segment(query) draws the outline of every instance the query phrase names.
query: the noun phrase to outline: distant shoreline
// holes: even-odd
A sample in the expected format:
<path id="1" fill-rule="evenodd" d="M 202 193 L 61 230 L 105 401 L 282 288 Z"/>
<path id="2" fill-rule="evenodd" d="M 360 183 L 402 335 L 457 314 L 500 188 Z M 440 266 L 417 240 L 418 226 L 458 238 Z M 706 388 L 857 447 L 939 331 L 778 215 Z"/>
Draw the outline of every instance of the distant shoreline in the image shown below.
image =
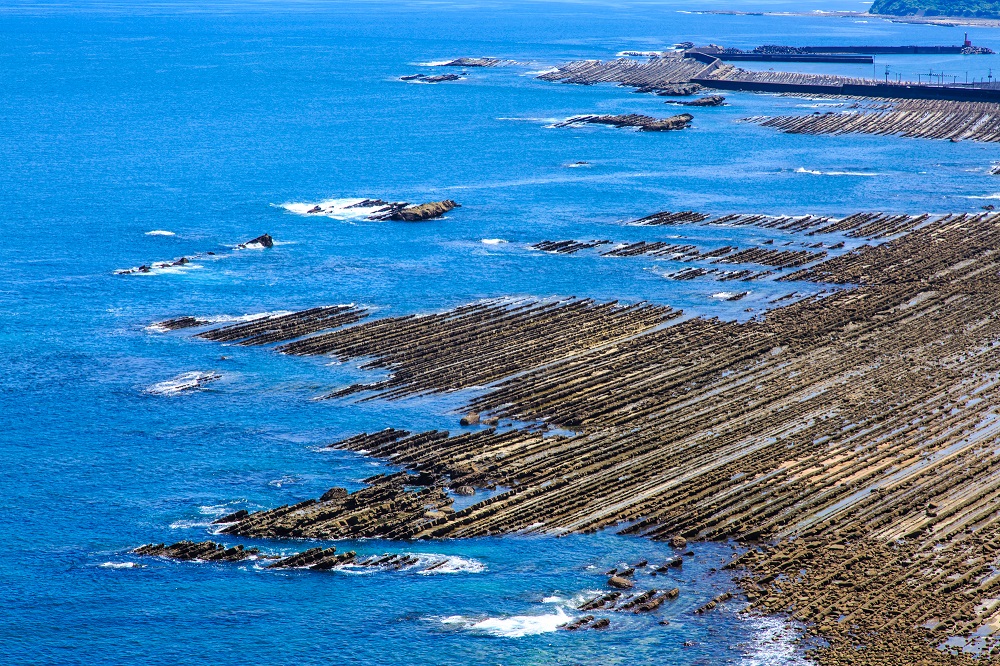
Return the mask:
<path id="1" fill-rule="evenodd" d="M 795 12 L 749 12 L 729 10 L 698 10 L 690 13 L 719 15 L 760 16 L 792 16 L 815 17 L 850 18 L 879 19 L 899 23 L 921 24 L 934 25 L 945 27 L 969 26 L 976 27 L 1000 27 L 1000 18 L 959 17 L 947 16 L 900 16 L 877 14 L 873 14 L 866 12 L 831 11 Z"/>

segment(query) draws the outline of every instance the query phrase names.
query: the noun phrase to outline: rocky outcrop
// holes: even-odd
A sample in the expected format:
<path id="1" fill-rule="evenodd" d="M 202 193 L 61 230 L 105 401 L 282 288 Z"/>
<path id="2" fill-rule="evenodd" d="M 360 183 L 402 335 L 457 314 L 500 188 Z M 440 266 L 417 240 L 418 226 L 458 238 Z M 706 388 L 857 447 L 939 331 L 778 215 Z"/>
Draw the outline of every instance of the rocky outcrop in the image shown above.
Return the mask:
<path id="1" fill-rule="evenodd" d="M 165 320 L 151 324 L 154 328 L 165 331 L 180 330 L 180 329 L 203 326 L 211 323 L 206 320 L 202 320 L 192 316 L 182 316 L 176 318 Z"/>
<path id="2" fill-rule="evenodd" d="M 452 74 L 433 75 L 432 76 L 421 74 L 408 75 L 400 77 L 400 80 L 405 81 L 418 81 L 422 83 L 436 83 L 449 81 L 460 80 L 462 77 L 456 74 Z"/>
<path id="3" fill-rule="evenodd" d="M 406 203 L 399 203 L 393 204 L 384 210 L 372 215 L 367 219 L 378 220 L 406 221 L 410 222 L 427 220 L 439 217 L 461 205 L 451 199 L 412 206 Z"/>
<path id="4" fill-rule="evenodd" d="M 133 552 L 138 555 L 163 557 L 171 559 L 189 561 L 194 560 L 236 562 L 257 556 L 260 552 L 255 548 L 246 548 L 242 545 L 227 547 L 211 541 L 206 541 L 197 543 L 190 541 L 182 541 L 168 546 L 162 543 L 158 544 L 147 544 L 136 548 Z"/>
<path id="5" fill-rule="evenodd" d="M 246 249 L 267 248 L 271 248 L 274 244 L 273 239 L 268 233 L 264 234 L 244 243 L 235 246 L 235 249 Z"/>
<path id="6" fill-rule="evenodd" d="M 370 486 L 349 494 L 342 489 L 324 494 L 323 498 L 253 513 L 223 528 L 222 533 L 255 538 L 309 538 L 332 539 L 371 537 L 403 538 L 420 529 L 429 527 L 453 513 L 452 498 L 447 495 L 441 485 L 431 485 L 433 477 L 423 478 L 405 473 L 379 475 L 365 480 Z"/>
<path id="7" fill-rule="evenodd" d="M 573 117 L 554 125 L 554 127 L 566 127 L 584 124 L 600 124 L 618 127 L 632 127 L 642 131 L 667 131 L 684 129 L 688 127 L 693 118 L 690 114 L 681 114 L 661 119 L 638 114 L 628 114 L 626 115 L 586 115 Z"/>
<path id="8" fill-rule="evenodd" d="M 720 95 L 712 95 L 692 100 L 668 100 L 664 103 L 679 105 L 697 107 L 708 107 L 721 106 L 725 105 L 725 97 Z"/>
<path id="9" fill-rule="evenodd" d="M 492 67 L 515 64 L 513 60 L 506 60 L 490 57 L 461 57 L 445 63 L 441 63 L 435 66 L 472 68 L 485 67 Z"/>

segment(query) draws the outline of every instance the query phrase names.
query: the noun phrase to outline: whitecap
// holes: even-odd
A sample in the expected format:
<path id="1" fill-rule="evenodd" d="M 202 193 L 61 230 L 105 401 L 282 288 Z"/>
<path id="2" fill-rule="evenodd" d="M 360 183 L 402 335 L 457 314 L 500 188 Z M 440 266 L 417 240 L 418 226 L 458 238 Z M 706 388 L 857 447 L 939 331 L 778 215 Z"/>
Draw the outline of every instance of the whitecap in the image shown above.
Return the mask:
<path id="1" fill-rule="evenodd" d="M 487 245 L 496 245 L 505 244 L 509 242 L 504 239 L 494 238 L 483 238 L 480 242 Z"/>
<path id="2" fill-rule="evenodd" d="M 810 170 L 800 167 L 795 170 L 796 173 L 804 173 L 814 175 L 841 176 L 870 177 L 874 177 L 880 174 L 872 172 L 848 171 L 833 171 L 825 172 L 817 170 Z"/>
<path id="3" fill-rule="evenodd" d="M 982 195 L 973 195 L 967 196 L 964 198 L 972 199 L 976 199 L 993 200 L 1000 199 L 1000 193 L 992 193 L 994 194 Z"/>
<path id="4" fill-rule="evenodd" d="M 169 525 L 170 529 L 188 529 L 212 526 L 212 521 L 182 520 L 173 522 Z"/>
<path id="5" fill-rule="evenodd" d="M 377 212 L 384 210 L 388 204 L 379 204 L 368 206 L 357 206 L 366 201 L 373 201 L 372 199 L 360 198 L 335 198 L 313 203 L 292 202 L 280 204 L 279 207 L 295 214 L 306 216 L 326 217 L 339 220 L 362 220 Z"/>
<path id="6" fill-rule="evenodd" d="M 142 568 L 142 565 L 134 562 L 112 562 L 104 562 L 98 566 L 102 568 L 121 569 L 138 568 Z"/>
<path id="7" fill-rule="evenodd" d="M 446 66 L 453 62 L 454 62 L 455 59 L 438 61 L 420 62 L 414 64 L 417 66 L 430 67 L 435 67 Z"/>
<path id="8" fill-rule="evenodd" d="M 419 562 L 413 566 L 421 568 L 418 573 L 422 575 L 451 574 L 469 573 L 474 574 L 486 571 L 486 566 L 480 561 L 470 558 L 422 553 L 415 554 Z"/>
<path id="9" fill-rule="evenodd" d="M 737 295 L 735 292 L 730 292 L 725 291 L 712 294 L 712 298 L 723 299 L 728 299 L 732 298 Z"/>
<path id="10" fill-rule="evenodd" d="M 740 666 L 806 666 L 812 663 L 804 657 L 795 642 L 799 635 L 795 628 L 778 617 L 751 616 L 745 620 L 753 631 L 753 637 L 745 653 L 739 662 Z"/>
<path id="11" fill-rule="evenodd" d="M 152 236 L 172 236 L 176 235 L 175 233 L 170 231 L 164 230 L 152 230 L 144 233 L 145 235 Z"/>
<path id="12" fill-rule="evenodd" d="M 146 393 L 158 395 L 173 395 L 184 391 L 198 389 L 208 383 L 221 379 L 222 375 L 212 372 L 192 371 L 183 373 L 171 379 L 154 384 L 146 389 Z"/>
<path id="13" fill-rule="evenodd" d="M 532 635 L 555 632 L 559 627 L 572 619 L 561 608 L 557 608 L 555 613 L 539 615 L 518 615 L 506 617 L 488 618 L 466 625 L 468 630 L 500 637 L 517 638 Z"/>

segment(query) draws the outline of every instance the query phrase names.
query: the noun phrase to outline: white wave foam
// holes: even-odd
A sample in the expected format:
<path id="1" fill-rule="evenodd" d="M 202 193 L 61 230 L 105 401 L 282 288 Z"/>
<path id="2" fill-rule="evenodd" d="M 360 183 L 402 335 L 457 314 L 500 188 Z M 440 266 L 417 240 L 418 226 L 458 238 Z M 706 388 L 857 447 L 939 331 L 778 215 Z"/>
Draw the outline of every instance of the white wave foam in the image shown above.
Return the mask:
<path id="1" fill-rule="evenodd" d="M 551 67 L 546 69 L 541 70 L 529 71 L 522 74 L 522 76 L 539 76 L 557 71 L 558 71 L 558 67 Z"/>
<path id="2" fill-rule="evenodd" d="M 539 615 L 517 615 L 508 617 L 488 618 L 481 620 L 477 620 L 460 616 L 449 616 L 439 620 L 444 624 L 461 625 L 465 630 L 501 637 L 516 638 L 553 632 L 557 630 L 559 626 L 568 622 L 571 618 L 561 608 L 557 608 L 555 613 Z"/>
<path id="3" fill-rule="evenodd" d="M 414 63 L 418 66 L 431 67 L 436 67 L 445 66 L 449 64 L 455 60 L 453 59 L 452 60 L 432 61 L 426 62 L 422 62 Z"/>
<path id="4" fill-rule="evenodd" d="M 964 198 L 972 199 L 993 200 L 1000 199 L 1000 193 L 992 193 L 994 194 L 982 195 L 973 195 L 967 196 Z"/>
<path id="5" fill-rule="evenodd" d="M 174 522 L 169 525 L 170 529 L 189 529 L 203 527 L 207 527 L 212 525 L 212 521 L 184 520 L 180 520 Z"/>
<path id="6" fill-rule="evenodd" d="M 112 562 L 108 561 L 110 562 L 105 562 L 99 565 L 99 567 L 104 568 L 118 569 L 141 568 L 142 566 L 137 563 L 133 562 Z"/>
<path id="7" fill-rule="evenodd" d="M 505 244 L 509 242 L 504 239 L 494 238 L 484 238 L 486 239 L 481 239 L 481 243 L 488 245 L 496 245 Z"/>
<path id="8" fill-rule="evenodd" d="M 732 292 L 722 291 L 724 292 L 719 292 L 712 294 L 711 298 L 724 299 L 728 299 L 732 298 L 738 294 L 736 292 Z"/>
<path id="9" fill-rule="evenodd" d="M 146 392 L 150 394 L 161 395 L 173 395 L 188 390 L 192 390 L 200 388 L 206 384 L 221 379 L 221 375 L 213 372 L 192 371 L 183 373 L 171 379 L 157 383 L 147 388 Z"/>
<path id="10" fill-rule="evenodd" d="M 740 666 L 809 666 L 812 662 L 804 658 L 794 641 L 798 638 L 798 632 L 781 618 L 753 616 L 746 619 L 754 634 L 746 652 L 739 662 Z"/>
<path id="11" fill-rule="evenodd" d="M 532 122 L 555 123 L 560 122 L 560 118 L 540 117 L 497 117 L 496 120 L 501 121 L 517 121 Z"/>
<path id="12" fill-rule="evenodd" d="M 803 173 L 815 175 L 840 176 L 872 177 L 878 176 L 878 173 L 870 172 L 844 171 L 833 171 L 825 172 L 817 170 L 810 170 L 800 167 L 795 170 L 796 173 Z"/>
<path id="13" fill-rule="evenodd" d="M 422 568 L 417 572 L 422 575 L 473 573 L 481 573 L 486 571 L 486 566 L 481 562 L 474 559 L 451 555 L 422 554 L 414 554 L 418 559 L 417 567 Z"/>
<path id="14" fill-rule="evenodd" d="M 625 50 L 616 53 L 616 57 L 658 57 L 662 55 L 662 52 L 658 51 L 647 51 Z"/>
<path id="15" fill-rule="evenodd" d="M 293 202 L 281 204 L 279 207 L 297 215 L 326 217 L 339 220 L 360 220 L 385 209 L 386 205 L 360 206 L 356 205 L 366 201 L 366 198 L 341 198 L 324 200 L 317 203 L 309 203 Z"/>
<path id="16" fill-rule="evenodd" d="M 154 236 L 172 236 L 176 235 L 175 233 L 170 231 L 164 230 L 152 230 L 144 233 L 145 235 Z"/>

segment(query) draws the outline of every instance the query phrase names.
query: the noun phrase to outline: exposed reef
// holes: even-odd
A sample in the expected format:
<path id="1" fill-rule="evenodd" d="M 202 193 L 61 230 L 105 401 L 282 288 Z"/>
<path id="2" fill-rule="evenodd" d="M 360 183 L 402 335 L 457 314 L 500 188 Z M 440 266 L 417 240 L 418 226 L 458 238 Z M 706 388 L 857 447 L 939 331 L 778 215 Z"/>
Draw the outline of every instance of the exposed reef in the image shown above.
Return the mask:
<path id="1" fill-rule="evenodd" d="M 438 315 L 378 320 L 288 343 L 300 353 L 330 353 L 343 358 L 369 357 L 395 373 L 382 388 L 390 396 L 488 385 L 465 411 L 573 430 L 554 435 L 526 428 L 417 433 L 388 430 L 340 441 L 335 446 L 393 461 L 413 473 L 373 478 L 369 487 L 354 493 L 334 490 L 318 500 L 249 515 L 225 529 L 250 536 L 457 538 L 517 532 L 573 533 L 624 525 L 623 532 L 683 545 L 689 539 L 737 539 L 750 548 L 726 566 L 737 571 L 753 610 L 790 615 L 828 642 L 812 654 L 822 664 L 973 663 L 970 655 L 998 650 L 1000 521 L 995 498 L 1000 485 L 1000 346 L 1000 214 L 909 215 L 862 213 L 843 218 L 685 215 L 690 224 L 758 225 L 808 237 L 833 232 L 882 240 L 802 268 L 785 278 L 841 285 L 838 289 L 784 305 L 745 323 L 696 318 L 671 322 L 677 311 L 647 305 L 628 308 L 587 302 L 476 304 Z M 510 488 L 454 513 L 446 487 Z M 937 649 L 944 643 L 970 652 L 953 656 Z M 702 607 L 704 613 L 726 600 L 725 593 Z M 671 219 L 672 213 L 660 213 L 646 221 Z M 611 575 L 634 582 L 624 570 Z"/>
<path id="2" fill-rule="evenodd" d="M 888 103 L 871 104 L 855 103 L 849 110 L 796 116 L 754 117 L 743 120 L 788 133 L 801 134 L 865 134 L 894 135 L 916 138 L 945 139 L 953 141 L 970 140 L 984 142 L 1000 142 L 1000 103 L 907 100 Z"/>
<path id="3" fill-rule="evenodd" d="M 182 541 L 168 546 L 164 544 L 149 544 L 136 548 L 133 552 L 138 555 L 164 557 L 170 559 L 189 561 L 195 560 L 212 561 L 237 562 L 251 558 L 259 554 L 258 548 L 247 548 L 241 545 L 228 548 L 215 542 L 207 541 L 197 543 L 189 541 Z"/>
<path id="4" fill-rule="evenodd" d="M 450 74 L 432 75 L 418 74 L 408 75 L 400 77 L 400 80 L 405 81 L 418 81 L 422 83 L 435 83 L 459 80 L 463 77 L 456 74 Z"/>
<path id="5" fill-rule="evenodd" d="M 635 128 L 641 131 L 665 131 L 685 129 L 689 126 L 694 117 L 689 114 L 681 114 L 661 119 L 639 114 L 628 114 L 626 115 L 586 115 L 576 116 L 555 124 L 554 127 L 566 127 L 584 124 L 597 124 L 610 125 L 616 127 L 628 127 Z"/>
<path id="6" fill-rule="evenodd" d="M 168 269 L 190 267 L 194 261 L 208 257 L 220 257 L 215 251 L 209 251 L 188 256 L 183 256 L 175 260 L 168 261 L 154 262 L 127 269 L 118 269 L 113 272 L 118 275 L 145 274 L 153 273 Z M 231 247 L 235 250 L 250 249 L 272 248 L 274 243 L 272 237 L 266 234 L 243 243 Z"/>
<path id="7" fill-rule="evenodd" d="M 516 64 L 514 60 L 507 60 L 490 57 L 461 57 L 450 61 L 441 63 L 435 63 L 435 66 L 471 68 L 480 67 L 492 67 Z"/>
<path id="8" fill-rule="evenodd" d="M 720 95 L 711 95 L 693 100 L 668 100 L 664 103 L 686 106 L 699 107 L 712 107 L 725 105 L 725 97 Z"/>

